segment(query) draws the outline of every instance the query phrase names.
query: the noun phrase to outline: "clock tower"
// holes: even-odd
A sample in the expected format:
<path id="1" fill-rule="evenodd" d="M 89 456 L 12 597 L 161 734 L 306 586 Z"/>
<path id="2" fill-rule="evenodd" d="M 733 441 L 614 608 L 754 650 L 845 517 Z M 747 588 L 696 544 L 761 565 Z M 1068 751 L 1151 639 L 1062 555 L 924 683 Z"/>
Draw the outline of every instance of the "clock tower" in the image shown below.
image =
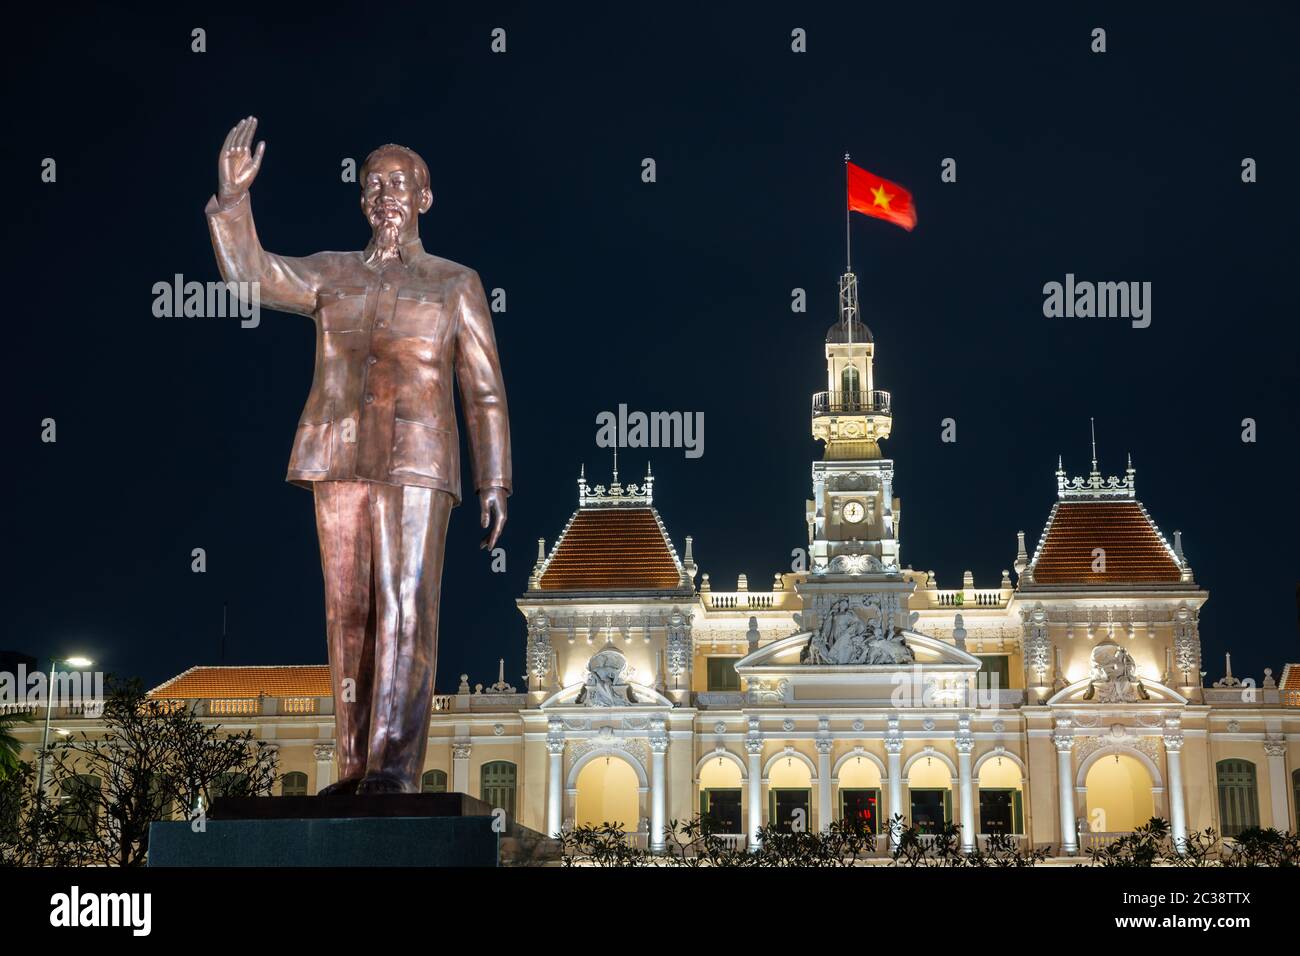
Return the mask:
<path id="1" fill-rule="evenodd" d="M 812 400 L 812 436 L 825 443 L 823 458 L 812 465 L 813 499 L 807 502 L 810 569 L 813 575 L 899 574 L 899 501 L 893 494 L 893 461 L 883 457 L 879 442 L 889 436 L 892 423 L 890 393 L 876 388 L 873 370 L 874 340 L 859 314 L 856 276 L 850 271 L 841 276 L 839 299 L 840 320 L 831 327 L 826 337 L 827 390 L 816 393 Z"/>

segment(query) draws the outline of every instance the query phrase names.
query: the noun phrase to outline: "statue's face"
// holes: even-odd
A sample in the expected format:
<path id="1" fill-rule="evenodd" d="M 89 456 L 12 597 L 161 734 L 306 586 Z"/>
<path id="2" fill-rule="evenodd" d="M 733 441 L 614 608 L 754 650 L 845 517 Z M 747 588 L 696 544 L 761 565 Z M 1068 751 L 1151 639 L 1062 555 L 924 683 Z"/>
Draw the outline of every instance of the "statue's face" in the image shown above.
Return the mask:
<path id="1" fill-rule="evenodd" d="M 414 165 L 410 157 L 398 152 L 388 152 L 378 157 L 365 169 L 365 178 L 362 184 L 362 210 L 374 231 L 386 226 L 402 231 L 414 226 L 418 215 L 430 208 L 432 197 L 430 190 L 418 186 Z"/>

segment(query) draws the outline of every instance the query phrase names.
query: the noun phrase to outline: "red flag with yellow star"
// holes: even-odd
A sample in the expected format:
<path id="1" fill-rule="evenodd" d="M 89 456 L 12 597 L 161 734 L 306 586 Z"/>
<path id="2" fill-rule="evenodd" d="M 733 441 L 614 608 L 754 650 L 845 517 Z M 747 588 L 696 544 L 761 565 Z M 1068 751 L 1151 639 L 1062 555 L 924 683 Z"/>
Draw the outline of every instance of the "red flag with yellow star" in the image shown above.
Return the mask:
<path id="1" fill-rule="evenodd" d="M 917 218 L 911 195 L 906 189 L 850 163 L 846 163 L 847 177 L 848 209 L 870 216 L 887 220 L 910 231 L 916 226 Z"/>

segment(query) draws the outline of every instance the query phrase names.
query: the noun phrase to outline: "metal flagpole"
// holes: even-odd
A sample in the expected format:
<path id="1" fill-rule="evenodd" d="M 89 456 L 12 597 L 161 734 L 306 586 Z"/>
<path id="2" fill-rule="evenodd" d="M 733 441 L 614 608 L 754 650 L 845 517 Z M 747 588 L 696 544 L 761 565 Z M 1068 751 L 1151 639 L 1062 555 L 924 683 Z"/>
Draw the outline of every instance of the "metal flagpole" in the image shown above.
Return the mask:
<path id="1" fill-rule="evenodd" d="M 852 363 L 853 331 L 853 300 L 857 298 L 852 287 L 856 283 L 852 273 L 851 258 L 851 213 L 849 202 L 848 168 L 850 156 L 848 152 L 844 153 L 846 196 L 845 203 L 846 225 L 846 272 L 841 282 L 840 299 L 841 317 L 846 326 L 849 359 Z"/>
<path id="2" fill-rule="evenodd" d="M 851 259 L 850 209 L 848 199 L 848 167 L 850 159 L 850 155 L 846 152 L 844 155 L 845 169 L 846 197 L 845 214 L 846 212 L 846 272 L 852 272 Z"/>

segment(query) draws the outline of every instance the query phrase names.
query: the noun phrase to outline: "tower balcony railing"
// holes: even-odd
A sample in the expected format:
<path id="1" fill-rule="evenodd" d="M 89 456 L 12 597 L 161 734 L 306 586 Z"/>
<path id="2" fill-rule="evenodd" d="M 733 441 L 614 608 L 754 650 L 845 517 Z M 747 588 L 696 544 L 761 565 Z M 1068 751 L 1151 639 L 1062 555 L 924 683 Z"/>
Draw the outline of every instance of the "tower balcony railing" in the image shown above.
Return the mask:
<path id="1" fill-rule="evenodd" d="M 890 392 L 882 390 L 870 391 L 825 391 L 814 394 L 812 401 L 812 417 L 847 414 L 866 414 L 891 415 Z"/>

